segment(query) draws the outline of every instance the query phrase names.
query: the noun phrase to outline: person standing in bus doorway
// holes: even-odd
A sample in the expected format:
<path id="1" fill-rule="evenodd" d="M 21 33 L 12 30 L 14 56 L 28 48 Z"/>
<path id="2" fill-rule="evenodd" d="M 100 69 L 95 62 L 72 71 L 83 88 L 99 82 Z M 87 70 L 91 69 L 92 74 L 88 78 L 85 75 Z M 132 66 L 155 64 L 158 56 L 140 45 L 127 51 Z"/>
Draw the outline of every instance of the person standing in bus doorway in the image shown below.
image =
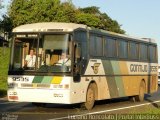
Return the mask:
<path id="1" fill-rule="evenodd" d="M 60 60 L 59 60 L 57 65 L 60 65 L 71 66 L 71 62 L 70 58 L 67 57 L 66 52 L 62 52 Z"/>
<path id="2" fill-rule="evenodd" d="M 24 63 L 24 67 L 30 68 L 34 68 L 35 67 L 36 57 L 34 53 L 35 52 L 34 49 L 30 49 L 30 51 L 29 55 L 27 55 Z"/>

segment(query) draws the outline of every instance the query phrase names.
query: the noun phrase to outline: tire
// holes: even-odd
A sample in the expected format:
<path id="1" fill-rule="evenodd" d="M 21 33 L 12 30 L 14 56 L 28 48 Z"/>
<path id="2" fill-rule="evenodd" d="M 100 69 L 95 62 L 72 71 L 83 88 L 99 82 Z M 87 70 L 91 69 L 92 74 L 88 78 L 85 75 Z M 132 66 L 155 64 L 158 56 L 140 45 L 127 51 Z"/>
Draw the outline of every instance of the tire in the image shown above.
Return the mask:
<path id="1" fill-rule="evenodd" d="M 139 91 L 139 95 L 136 95 L 135 98 L 136 101 L 140 102 L 144 101 L 145 89 L 145 83 L 142 81 L 140 85 Z"/>
<path id="2" fill-rule="evenodd" d="M 86 102 L 84 103 L 82 103 L 81 107 L 85 109 L 90 110 L 94 107 L 95 99 L 95 88 L 96 84 L 95 83 L 91 83 L 88 88 L 86 95 Z"/>

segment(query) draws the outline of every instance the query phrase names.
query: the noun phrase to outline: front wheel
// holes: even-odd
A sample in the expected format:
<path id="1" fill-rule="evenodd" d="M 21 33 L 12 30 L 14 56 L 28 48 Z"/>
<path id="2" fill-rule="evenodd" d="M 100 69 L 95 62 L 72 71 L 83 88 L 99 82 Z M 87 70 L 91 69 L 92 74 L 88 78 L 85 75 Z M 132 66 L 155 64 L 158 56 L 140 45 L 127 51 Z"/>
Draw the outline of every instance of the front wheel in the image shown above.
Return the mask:
<path id="1" fill-rule="evenodd" d="M 93 83 L 89 85 L 86 95 L 86 102 L 82 104 L 82 107 L 88 110 L 91 110 L 93 108 L 95 101 L 95 86 L 94 88 L 95 84 Z"/>

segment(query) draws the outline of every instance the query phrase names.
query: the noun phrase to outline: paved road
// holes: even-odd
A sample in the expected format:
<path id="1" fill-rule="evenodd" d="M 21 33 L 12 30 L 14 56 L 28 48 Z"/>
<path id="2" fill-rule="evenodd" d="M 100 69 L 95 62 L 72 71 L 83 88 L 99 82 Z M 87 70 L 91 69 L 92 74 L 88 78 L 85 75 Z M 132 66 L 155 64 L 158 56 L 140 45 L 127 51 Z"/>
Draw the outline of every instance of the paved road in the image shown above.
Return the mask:
<path id="1" fill-rule="evenodd" d="M 130 102 L 128 98 L 124 98 L 118 99 L 108 100 L 96 102 L 96 106 L 90 111 L 84 110 L 79 107 L 79 105 L 63 105 L 51 104 L 47 104 L 46 107 L 36 107 L 30 103 L 21 103 L 9 102 L 5 100 L 7 99 L 0 99 L 0 119 L 5 120 L 12 120 L 10 119 L 19 120 L 52 120 L 57 119 L 55 120 L 63 119 L 65 120 L 69 118 L 70 119 L 74 119 L 74 117 L 78 118 L 79 119 L 85 119 L 87 118 L 81 116 L 100 114 L 100 115 L 104 114 L 108 116 L 104 116 L 106 117 L 112 117 L 107 115 L 115 114 L 120 114 L 131 113 L 131 111 L 136 112 L 143 111 L 145 107 L 155 108 L 160 110 L 160 108 L 158 108 L 160 105 L 160 86 L 158 90 L 156 93 L 150 95 L 146 95 L 145 97 L 145 101 L 140 103 L 138 102 Z"/>

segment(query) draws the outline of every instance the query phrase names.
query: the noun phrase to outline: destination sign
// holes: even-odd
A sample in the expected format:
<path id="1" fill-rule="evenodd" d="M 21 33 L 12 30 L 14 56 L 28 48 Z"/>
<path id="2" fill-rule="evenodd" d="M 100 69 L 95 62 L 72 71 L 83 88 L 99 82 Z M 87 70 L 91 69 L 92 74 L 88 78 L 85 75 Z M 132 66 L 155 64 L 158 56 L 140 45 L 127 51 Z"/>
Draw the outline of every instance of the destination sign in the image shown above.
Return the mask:
<path id="1" fill-rule="evenodd" d="M 17 34 L 16 37 L 19 38 L 35 38 L 39 36 L 36 34 Z"/>

